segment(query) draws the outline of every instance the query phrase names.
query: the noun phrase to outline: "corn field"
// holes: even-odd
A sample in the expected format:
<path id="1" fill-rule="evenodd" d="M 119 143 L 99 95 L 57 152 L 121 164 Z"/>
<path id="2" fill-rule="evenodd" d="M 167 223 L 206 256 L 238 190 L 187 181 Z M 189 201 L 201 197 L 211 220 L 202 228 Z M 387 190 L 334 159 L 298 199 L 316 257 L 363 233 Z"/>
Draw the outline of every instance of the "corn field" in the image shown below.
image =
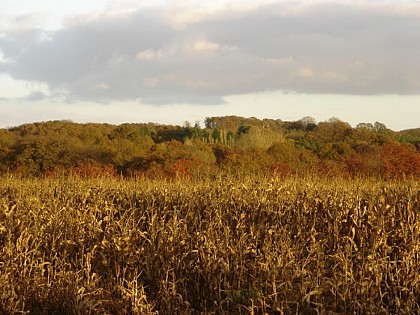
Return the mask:
<path id="1" fill-rule="evenodd" d="M 83 179 L 79 178 L 21 179 L 3 177 L 0 183 L 0 314 L 420 314 L 420 182 L 415 180 L 387 181 L 373 179 L 271 178 L 248 177 L 244 179 L 224 178 L 199 181 L 172 181 L 137 179 Z"/>

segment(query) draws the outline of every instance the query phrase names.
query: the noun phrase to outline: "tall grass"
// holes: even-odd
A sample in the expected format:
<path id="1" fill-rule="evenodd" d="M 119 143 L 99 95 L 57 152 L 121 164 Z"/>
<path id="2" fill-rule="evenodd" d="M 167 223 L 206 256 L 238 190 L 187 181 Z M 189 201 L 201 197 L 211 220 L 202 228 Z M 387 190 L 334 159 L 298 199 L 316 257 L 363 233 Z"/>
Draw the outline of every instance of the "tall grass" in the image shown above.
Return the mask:
<path id="1" fill-rule="evenodd" d="M 355 314 L 419 314 L 420 307 L 420 182 L 411 180 L 389 182 L 366 179 L 349 181 L 312 178 L 270 179 L 251 177 L 244 180 L 226 179 L 196 182 L 106 179 L 83 179 L 70 177 L 65 179 L 25 179 L 3 178 L 0 184 L 0 314 Z"/>

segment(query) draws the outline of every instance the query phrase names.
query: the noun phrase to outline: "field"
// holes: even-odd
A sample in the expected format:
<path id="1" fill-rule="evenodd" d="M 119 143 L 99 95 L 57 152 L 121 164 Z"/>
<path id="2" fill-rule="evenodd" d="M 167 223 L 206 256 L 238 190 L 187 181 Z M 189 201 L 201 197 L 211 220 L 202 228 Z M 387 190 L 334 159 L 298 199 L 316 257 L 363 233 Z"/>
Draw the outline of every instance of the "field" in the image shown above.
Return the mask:
<path id="1" fill-rule="evenodd" d="M 0 183 L 0 314 L 420 314 L 420 182 L 413 180 L 387 181 L 375 179 L 356 179 L 294 178 L 280 179 L 248 178 L 244 179 L 222 178 L 205 181 L 177 181 L 67 178 L 63 179 L 19 179 L 4 176 Z"/>

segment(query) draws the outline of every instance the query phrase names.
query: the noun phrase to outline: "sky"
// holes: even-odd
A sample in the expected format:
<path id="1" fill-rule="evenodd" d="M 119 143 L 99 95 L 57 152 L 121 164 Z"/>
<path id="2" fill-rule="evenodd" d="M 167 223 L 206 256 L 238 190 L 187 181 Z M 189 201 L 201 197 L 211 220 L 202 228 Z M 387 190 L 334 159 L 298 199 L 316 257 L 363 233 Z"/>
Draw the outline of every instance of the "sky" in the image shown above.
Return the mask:
<path id="1" fill-rule="evenodd" d="M 294 120 L 310 115 L 320 122 L 336 117 L 354 126 L 362 122 L 381 122 L 394 131 L 420 127 L 420 1 L 396 0 L 277 1 L 269 0 L 72 0 L 0 0 L 0 129 L 31 122 L 54 120 L 71 120 L 77 122 L 103 122 L 117 124 L 128 122 L 150 122 L 181 125 L 186 121 L 203 123 L 205 117 L 234 115 L 248 117 Z"/>

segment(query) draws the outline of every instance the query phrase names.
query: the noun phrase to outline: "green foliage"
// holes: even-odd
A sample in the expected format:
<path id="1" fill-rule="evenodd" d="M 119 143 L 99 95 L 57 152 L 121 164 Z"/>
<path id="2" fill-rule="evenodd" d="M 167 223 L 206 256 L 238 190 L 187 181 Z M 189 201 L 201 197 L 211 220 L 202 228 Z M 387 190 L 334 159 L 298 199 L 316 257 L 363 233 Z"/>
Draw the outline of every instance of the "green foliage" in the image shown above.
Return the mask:
<path id="1" fill-rule="evenodd" d="M 416 128 L 418 129 L 412 129 L 401 131 L 401 132 L 397 134 L 396 139 L 397 140 L 404 143 L 409 143 L 415 146 L 420 153 L 420 128 Z"/>

